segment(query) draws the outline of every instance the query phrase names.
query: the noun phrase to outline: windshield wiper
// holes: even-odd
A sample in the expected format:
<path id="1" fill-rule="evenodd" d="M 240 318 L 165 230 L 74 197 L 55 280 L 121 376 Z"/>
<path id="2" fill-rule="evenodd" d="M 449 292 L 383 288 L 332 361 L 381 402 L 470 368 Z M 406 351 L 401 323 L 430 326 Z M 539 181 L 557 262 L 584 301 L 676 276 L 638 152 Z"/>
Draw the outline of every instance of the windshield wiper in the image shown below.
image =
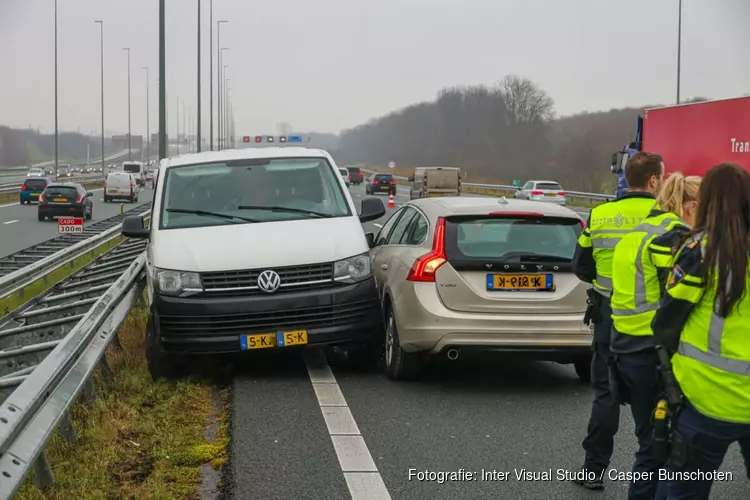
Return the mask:
<path id="1" fill-rule="evenodd" d="M 302 209 L 278 206 L 260 206 L 242 205 L 236 208 L 243 210 L 265 210 L 275 212 L 282 212 L 299 213 L 309 215 L 316 217 L 325 218 L 331 218 L 334 216 L 332 214 Z"/>
<path id="2" fill-rule="evenodd" d="M 253 223 L 260 222 L 258 219 L 253 219 L 234 215 L 221 213 L 217 212 L 213 212 L 201 210 L 186 209 L 176 208 L 167 208 L 165 212 L 173 213 L 177 213 L 192 214 L 202 216 L 207 216 L 220 218 L 230 220 L 240 220 Z"/>

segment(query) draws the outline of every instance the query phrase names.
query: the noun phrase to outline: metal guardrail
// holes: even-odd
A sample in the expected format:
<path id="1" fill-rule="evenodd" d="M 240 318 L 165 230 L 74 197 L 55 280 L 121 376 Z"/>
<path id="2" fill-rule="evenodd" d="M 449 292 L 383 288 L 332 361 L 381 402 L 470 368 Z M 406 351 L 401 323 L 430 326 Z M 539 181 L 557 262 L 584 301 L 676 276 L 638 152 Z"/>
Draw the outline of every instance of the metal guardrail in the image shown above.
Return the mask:
<path id="1" fill-rule="evenodd" d="M 80 175 L 58 179 L 58 182 L 78 182 L 82 183 L 97 182 L 102 182 L 106 179 L 100 172 L 95 174 L 90 174 Z M 23 182 L 10 183 L 0 184 L 0 194 L 3 194 L 19 192 Z M 29 179 L 35 178 L 33 177 Z"/>
<path id="2" fill-rule="evenodd" d="M 66 441 L 74 443 L 77 439 L 69 411 L 80 395 L 90 401 L 97 397 L 91 376 L 98 366 L 104 373 L 111 372 L 103 354 L 111 344 L 118 345 L 117 330 L 141 295 L 145 284 L 145 240 L 129 240 L 58 285 L 52 293 L 38 299 L 30 308 L 13 317 L 12 321 L 19 325 L 9 330 L 0 330 L 0 361 L 0 463 L 0 499 L 11 499 L 33 466 L 37 486 L 42 488 L 54 484 L 54 477 L 45 452 L 45 446 L 57 427 Z M 2 390 L 11 393 L 2 398 Z M 31 364 L 42 357 L 37 365 Z"/>
<path id="3" fill-rule="evenodd" d="M 139 204 L 117 216 L 102 220 L 86 226 L 83 234 L 76 234 L 62 235 L 7 256 L 0 259 L 0 297 L 2 297 L 2 283 L 5 283 L 5 277 L 24 269 L 28 271 L 30 266 L 44 259 L 57 259 L 61 251 L 85 241 L 92 240 L 115 227 L 119 228 L 124 217 L 139 214 L 150 208 L 151 202 Z"/>
<path id="4" fill-rule="evenodd" d="M 518 190 L 517 186 L 508 185 L 490 184 L 468 183 L 462 182 L 462 187 L 464 191 L 474 194 L 482 194 L 490 196 L 501 196 L 514 195 Z M 606 194 L 572 191 L 566 191 L 566 196 L 569 198 L 584 200 L 588 202 L 602 202 L 614 200 L 617 196 L 614 194 Z M 393 178 L 400 184 L 408 184 L 408 178 L 394 175 Z M 377 172 L 365 169 L 362 169 L 363 172 L 372 173 L 386 173 L 384 172 Z"/>

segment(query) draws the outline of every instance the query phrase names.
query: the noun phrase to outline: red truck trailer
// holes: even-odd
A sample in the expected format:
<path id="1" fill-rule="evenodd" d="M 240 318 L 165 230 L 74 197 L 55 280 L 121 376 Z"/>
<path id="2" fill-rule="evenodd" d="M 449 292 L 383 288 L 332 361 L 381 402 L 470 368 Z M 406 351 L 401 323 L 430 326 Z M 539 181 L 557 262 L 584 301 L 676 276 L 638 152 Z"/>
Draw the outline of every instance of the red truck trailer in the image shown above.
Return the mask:
<path id="1" fill-rule="evenodd" d="M 629 158 L 640 150 L 659 154 L 663 157 L 667 174 L 678 171 L 686 175 L 704 175 L 711 167 L 723 162 L 735 162 L 746 168 L 750 167 L 750 96 L 670 106 L 645 110 L 642 119 L 639 117 L 635 141 L 613 155 L 612 171 L 623 177 L 623 168 Z M 621 190 L 623 186 L 618 186 L 618 195 Z"/>

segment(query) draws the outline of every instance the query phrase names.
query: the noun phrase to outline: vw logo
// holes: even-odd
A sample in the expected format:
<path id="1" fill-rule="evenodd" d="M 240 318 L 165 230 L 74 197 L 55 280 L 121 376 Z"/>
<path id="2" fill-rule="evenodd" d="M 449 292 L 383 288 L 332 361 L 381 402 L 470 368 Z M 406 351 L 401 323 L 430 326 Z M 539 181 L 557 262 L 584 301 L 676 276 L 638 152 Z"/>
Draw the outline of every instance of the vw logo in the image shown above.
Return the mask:
<path id="1" fill-rule="evenodd" d="M 270 270 L 266 270 L 261 272 L 258 278 L 258 287 L 263 291 L 268 293 L 272 293 L 276 291 L 279 287 L 281 283 L 280 275 L 274 271 Z"/>

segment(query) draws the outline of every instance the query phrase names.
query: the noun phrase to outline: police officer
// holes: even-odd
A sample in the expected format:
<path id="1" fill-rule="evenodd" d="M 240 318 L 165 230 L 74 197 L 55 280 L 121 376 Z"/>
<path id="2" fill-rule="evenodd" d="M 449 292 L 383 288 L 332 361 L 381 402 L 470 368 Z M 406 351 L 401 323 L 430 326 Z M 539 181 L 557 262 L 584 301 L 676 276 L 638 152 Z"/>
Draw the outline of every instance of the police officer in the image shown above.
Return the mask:
<path id="1" fill-rule="evenodd" d="M 612 322 L 611 349 L 616 361 L 616 372 L 613 379 L 616 385 L 615 396 L 621 403 L 629 402 L 635 425 L 635 432 L 639 446 L 633 467 L 639 479 L 630 483 L 628 496 L 629 500 L 653 500 L 658 482 L 658 470 L 666 459 L 656 452 L 653 442 L 651 417 L 659 399 L 658 358 L 651 328 L 651 322 L 658 307 L 667 275 L 674 263 L 674 253 L 684 241 L 694 223 L 701 178 L 696 176 L 685 177 L 678 172 L 667 177 L 657 198 L 657 206 L 643 223 L 625 236 L 615 248 L 612 264 Z"/>
<path id="2" fill-rule="evenodd" d="M 671 455 L 667 463 L 667 499 L 672 500 L 708 499 L 713 481 L 704 475 L 719 469 L 728 447 L 738 441 L 746 462 L 750 459 L 750 322 L 750 186 L 750 174 L 738 165 L 725 163 L 708 170 L 700 189 L 697 221 L 691 237 L 679 253 L 667 286 L 667 293 L 652 322 L 652 327 L 657 342 L 673 353 L 672 369 L 683 394 L 681 407 L 675 418 L 674 429 L 671 439 Z"/>
<path id="3" fill-rule="evenodd" d="M 646 218 L 655 204 L 655 196 L 661 185 L 664 173 L 662 157 L 653 153 L 641 152 L 630 158 L 625 167 L 625 174 L 630 191 L 614 201 L 592 208 L 587 225 L 578 241 L 574 257 L 574 271 L 578 278 L 593 285 L 589 292 L 589 308 L 586 315 L 594 324 L 593 353 L 591 367 L 592 386 L 594 390 L 594 399 L 588 426 L 588 433 L 582 444 L 585 451 L 584 468 L 588 474 L 584 477 L 596 476 L 593 480 L 574 480 L 575 483 L 590 489 L 603 489 L 602 475 L 609 464 L 619 423 L 619 405 L 614 399 L 609 386 L 609 366 L 612 362 L 610 350 L 611 314 L 610 302 L 612 271 L 612 258 L 615 246 L 623 236 L 630 232 Z"/>

